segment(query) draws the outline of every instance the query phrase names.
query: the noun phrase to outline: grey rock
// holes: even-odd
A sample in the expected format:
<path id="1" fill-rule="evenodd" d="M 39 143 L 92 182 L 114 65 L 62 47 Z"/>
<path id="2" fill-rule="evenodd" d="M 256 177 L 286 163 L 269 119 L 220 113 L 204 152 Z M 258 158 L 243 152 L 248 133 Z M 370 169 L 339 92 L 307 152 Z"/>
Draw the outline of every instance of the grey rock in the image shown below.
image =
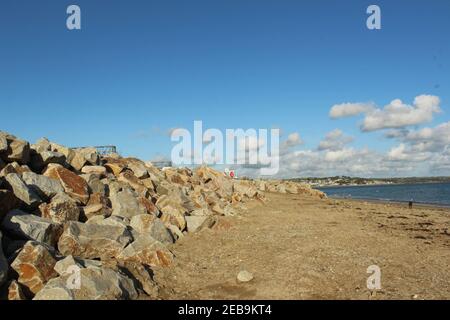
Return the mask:
<path id="1" fill-rule="evenodd" d="M 91 193 L 98 193 L 102 195 L 106 195 L 107 187 L 100 179 L 98 175 L 94 174 L 83 174 L 79 176 L 81 177 L 85 180 L 88 185 L 90 189 Z"/>
<path id="2" fill-rule="evenodd" d="M 45 243 L 51 246 L 55 245 L 61 232 L 61 226 L 48 219 L 42 218 L 35 215 L 25 213 L 25 212 L 16 209 L 8 213 L 3 220 L 1 225 L 3 230 L 21 238 Z"/>
<path id="3" fill-rule="evenodd" d="M 15 173 L 11 173 L 6 175 L 6 179 L 7 183 L 14 193 L 14 194 L 18 199 L 22 200 L 25 204 L 31 208 L 35 208 L 42 202 L 39 196 L 29 187 L 26 184 L 22 179 L 19 174 Z"/>
<path id="4" fill-rule="evenodd" d="M 147 213 L 146 209 L 138 200 L 136 195 L 131 191 L 127 190 L 123 190 L 111 195 L 110 196 L 113 211 L 112 215 L 124 217 L 131 219 L 134 215 L 145 214 Z"/>
<path id="5" fill-rule="evenodd" d="M 132 280 L 124 275 L 109 268 L 82 268 L 79 273 L 81 279 L 79 288 L 72 288 L 66 284 L 70 283 L 69 275 L 65 275 L 55 279 L 50 280 L 46 285 L 34 298 L 34 300 L 111 300 L 134 299 L 138 298 L 138 293 Z"/>
<path id="6" fill-rule="evenodd" d="M 62 276 L 68 274 L 72 274 L 76 267 L 77 268 L 83 268 L 83 265 L 78 261 L 71 255 L 70 255 L 55 263 L 54 269 L 58 274 L 58 275 Z"/>
<path id="7" fill-rule="evenodd" d="M 23 172 L 22 177 L 23 181 L 37 194 L 43 199 L 50 199 L 56 195 L 56 194 L 64 192 L 64 189 L 59 181 L 55 179 L 52 179 L 42 175 L 39 175 L 33 172 Z"/>
<path id="8" fill-rule="evenodd" d="M 132 240 L 132 238 L 129 232 L 125 227 L 94 224 L 85 224 L 77 222 L 68 222 L 65 226 L 64 231 L 59 239 L 58 246 L 59 251 L 64 255 L 71 255 L 86 259 L 95 259 L 99 258 L 104 259 L 109 259 L 118 255 Z"/>
<path id="9" fill-rule="evenodd" d="M 172 235 L 169 230 L 168 230 L 160 219 L 150 214 L 143 214 L 141 215 L 137 215 L 132 218 L 130 222 L 130 226 L 140 234 L 147 234 L 164 244 L 169 244 L 174 242 Z"/>

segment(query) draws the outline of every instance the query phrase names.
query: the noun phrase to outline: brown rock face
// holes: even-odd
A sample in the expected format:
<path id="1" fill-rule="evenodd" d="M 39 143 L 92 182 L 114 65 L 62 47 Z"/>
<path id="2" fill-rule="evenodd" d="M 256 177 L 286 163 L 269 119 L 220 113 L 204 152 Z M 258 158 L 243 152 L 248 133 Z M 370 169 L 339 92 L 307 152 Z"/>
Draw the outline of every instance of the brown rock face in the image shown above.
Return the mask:
<path id="1" fill-rule="evenodd" d="M 124 182 L 128 184 L 138 193 L 142 195 L 145 195 L 148 190 L 144 185 L 131 171 L 127 170 L 119 174 L 118 179 L 119 181 Z"/>
<path id="2" fill-rule="evenodd" d="M 160 219 L 153 215 L 147 214 L 139 215 L 133 217 L 130 222 L 130 226 L 136 231 L 141 234 L 146 234 L 151 236 L 162 243 L 167 244 L 173 243 L 174 240 L 171 234 Z"/>
<path id="3" fill-rule="evenodd" d="M 62 167 L 51 167 L 46 171 L 44 175 L 50 178 L 59 179 L 66 193 L 75 199 L 80 201 L 81 203 L 86 204 L 89 199 L 88 185 L 85 180 L 74 173 Z"/>
<path id="4" fill-rule="evenodd" d="M 153 215 L 158 216 L 159 212 L 159 211 L 155 204 L 146 198 L 145 198 L 141 196 L 141 197 L 138 198 L 139 202 L 146 208 L 147 212 L 148 213 Z"/>
<path id="5" fill-rule="evenodd" d="M 117 256 L 117 260 L 123 262 L 129 262 L 138 263 L 152 267 L 160 266 L 161 267 L 166 267 L 171 265 L 173 261 L 173 255 L 163 244 L 156 240 L 152 237 L 148 235 L 140 235 L 134 242 L 129 245 Z"/>
<path id="6" fill-rule="evenodd" d="M 15 280 L 12 280 L 8 287 L 8 300 L 15 300 L 17 301 L 22 300 L 26 300 L 26 297 L 20 284 Z"/>
<path id="7" fill-rule="evenodd" d="M 42 217 L 47 218 L 57 223 L 62 224 L 68 221 L 79 221 L 80 211 L 76 202 L 71 198 L 65 194 L 62 193 L 57 195 L 53 198 L 49 204 L 44 204 L 41 209 Z"/>
<path id="8" fill-rule="evenodd" d="M 47 281 L 57 276 L 57 274 L 53 268 L 57 261 L 52 253 L 45 247 L 39 243 L 34 241 L 28 241 L 14 261 L 11 266 L 19 275 L 18 281 L 26 290 L 29 294 L 33 295 L 42 289 Z"/>
<path id="9" fill-rule="evenodd" d="M 65 255 L 72 255 L 75 257 L 80 257 L 86 259 L 94 259 L 98 258 L 105 259 L 109 259 L 118 255 L 132 239 L 131 236 L 125 227 L 95 224 L 86 224 L 75 222 L 68 222 L 65 226 L 64 231 L 59 240 L 58 244 L 58 248 L 61 253 Z"/>
<path id="10" fill-rule="evenodd" d="M 110 216 L 112 212 L 110 200 L 105 196 L 99 193 L 93 193 L 90 197 L 89 201 L 86 207 L 84 207 L 84 213 L 87 219 L 89 219 L 95 216 L 101 216 L 106 217 Z"/>
<path id="11" fill-rule="evenodd" d="M 107 157 L 103 159 L 108 162 L 104 165 L 106 167 L 108 171 L 113 173 L 116 177 L 124 170 L 128 167 L 127 166 L 125 162 L 121 159 L 116 159 Z"/>

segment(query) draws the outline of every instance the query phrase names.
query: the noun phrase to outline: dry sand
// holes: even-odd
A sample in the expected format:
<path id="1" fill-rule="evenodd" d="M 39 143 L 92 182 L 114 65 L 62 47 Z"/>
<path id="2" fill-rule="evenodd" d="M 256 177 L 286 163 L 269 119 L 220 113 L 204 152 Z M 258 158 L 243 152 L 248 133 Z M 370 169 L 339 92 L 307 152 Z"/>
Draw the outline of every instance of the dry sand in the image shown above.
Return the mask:
<path id="1" fill-rule="evenodd" d="M 161 284 L 161 299 L 450 299 L 450 208 L 416 207 L 411 210 L 405 205 L 328 199 L 318 200 L 298 195 L 276 194 L 267 194 L 268 202 L 264 205 L 255 200 L 248 204 L 248 210 L 237 217 L 222 217 L 216 227 L 186 236 L 171 247 L 176 256 L 175 264 L 170 269 L 155 269 L 155 279 Z M 375 291 L 367 289 L 366 282 L 368 277 L 367 268 L 374 264 L 381 268 L 381 290 Z M 242 269 L 253 273 L 254 279 L 247 283 L 237 283 L 236 276 Z"/>

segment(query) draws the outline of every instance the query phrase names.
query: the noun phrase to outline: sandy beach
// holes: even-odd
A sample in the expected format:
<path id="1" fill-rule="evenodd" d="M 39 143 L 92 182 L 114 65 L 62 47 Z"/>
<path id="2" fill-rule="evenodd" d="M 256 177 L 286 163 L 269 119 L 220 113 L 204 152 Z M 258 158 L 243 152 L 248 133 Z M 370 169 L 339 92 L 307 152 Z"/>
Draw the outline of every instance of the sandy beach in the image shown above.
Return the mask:
<path id="1" fill-rule="evenodd" d="M 300 195 L 278 194 L 267 193 L 267 204 L 254 200 L 246 204 L 248 210 L 242 211 L 238 217 L 221 217 L 214 227 L 186 236 L 171 247 L 176 257 L 175 264 L 168 269 L 160 268 L 155 269 L 155 278 L 161 286 L 160 298 L 165 299 L 446 299 L 450 298 L 450 209 L 427 206 L 415 206 L 412 210 L 405 204 L 326 199 L 320 200 Z M 368 290 L 366 284 L 368 276 L 367 268 L 372 265 L 380 266 L 381 273 L 381 290 Z M 247 283 L 238 283 L 236 276 L 242 269 L 253 273 L 254 279 Z"/>

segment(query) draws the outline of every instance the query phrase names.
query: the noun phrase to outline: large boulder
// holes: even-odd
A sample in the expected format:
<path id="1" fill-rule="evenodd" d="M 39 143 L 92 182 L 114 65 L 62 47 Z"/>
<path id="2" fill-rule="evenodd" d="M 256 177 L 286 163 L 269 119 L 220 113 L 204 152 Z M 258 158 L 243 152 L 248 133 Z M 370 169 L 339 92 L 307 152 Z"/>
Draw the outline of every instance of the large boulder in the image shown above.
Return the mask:
<path id="1" fill-rule="evenodd" d="M 67 194 L 77 200 L 84 204 L 88 203 L 89 197 L 89 190 L 88 185 L 84 179 L 69 170 L 62 167 L 57 166 L 53 166 L 46 170 L 45 175 L 50 178 L 56 179 L 60 181 Z"/>
<path id="2" fill-rule="evenodd" d="M 109 217 L 111 215 L 112 211 L 110 200 L 105 196 L 100 193 L 93 193 L 95 194 L 91 194 L 88 204 L 83 208 L 83 211 L 86 218 L 88 220 L 95 216 Z"/>
<path id="3" fill-rule="evenodd" d="M 81 170 L 82 173 L 87 174 L 94 174 L 100 176 L 105 176 L 107 172 L 105 167 L 103 166 L 84 166 Z"/>
<path id="4" fill-rule="evenodd" d="M 109 157 L 107 157 L 102 160 L 106 161 L 106 164 L 104 164 L 108 171 L 112 173 L 117 177 L 123 171 L 127 168 L 127 166 L 126 162 L 122 159 L 116 159 Z"/>
<path id="5" fill-rule="evenodd" d="M 115 257 L 132 241 L 132 238 L 126 227 L 95 224 L 86 224 L 75 222 L 68 222 L 65 226 L 64 231 L 61 236 L 58 243 L 58 248 L 61 253 L 65 255 L 72 255 L 75 257 L 80 257 L 86 259 L 95 259 L 99 258 L 104 259 Z"/>
<path id="6" fill-rule="evenodd" d="M 47 151 L 52 151 L 52 145 L 50 141 L 46 138 L 45 137 L 40 139 L 37 142 L 31 146 L 31 149 L 35 151 L 37 153 L 41 153 Z"/>
<path id="7" fill-rule="evenodd" d="M 123 262 L 120 266 L 124 273 L 136 282 L 136 287 L 141 290 L 145 292 L 151 299 L 155 299 L 158 297 L 159 291 L 158 285 L 156 283 L 153 278 L 153 271 L 149 267 L 139 263 L 127 262 Z"/>
<path id="8" fill-rule="evenodd" d="M 54 267 L 57 261 L 53 253 L 50 249 L 36 241 L 28 241 L 12 263 L 11 266 L 18 274 L 18 281 L 26 290 L 28 295 L 33 295 L 40 291 L 49 280 L 57 276 L 57 274 L 54 270 Z"/>
<path id="9" fill-rule="evenodd" d="M 133 172 L 136 177 L 140 179 L 144 179 L 149 177 L 148 169 L 145 165 L 145 163 L 137 159 L 129 158 L 125 160 L 127 160 L 127 167 Z"/>
<path id="10" fill-rule="evenodd" d="M 117 256 L 117 260 L 123 262 L 129 262 L 138 263 L 152 267 L 166 267 L 171 265 L 174 256 L 163 244 L 155 239 L 149 235 L 140 235 L 135 241 L 130 244 Z"/>
<path id="11" fill-rule="evenodd" d="M 111 300 L 134 299 L 138 299 L 138 293 L 132 280 L 126 276 L 109 268 L 82 268 L 79 272 L 80 280 L 79 287 L 73 287 L 66 284 L 71 282 L 69 278 L 74 276 L 67 274 L 55 279 L 50 280 L 47 284 L 34 298 L 34 300 Z"/>
<path id="12" fill-rule="evenodd" d="M 144 205 L 138 200 L 138 196 L 133 192 L 129 190 L 124 190 L 116 193 L 112 193 L 110 196 L 111 201 L 113 210 L 112 215 L 124 217 L 131 219 L 133 216 L 141 214 L 146 214 L 147 211 Z"/>
<path id="13" fill-rule="evenodd" d="M 5 165 L 0 172 L 0 177 L 5 177 L 9 174 L 11 173 L 15 173 L 20 175 L 24 172 L 28 172 L 32 171 L 30 169 L 27 165 L 20 165 L 20 164 L 16 162 L 12 162 Z"/>
<path id="14" fill-rule="evenodd" d="M 19 199 L 29 207 L 31 208 L 35 208 L 42 202 L 40 198 L 33 189 L 28 186 L 27 185 L 20 176 L 19 174 L 15 173 L 11 173 L 6 176 L 6 181 L 8 186 L 14 193 L 15 197 Z"/>
<path id="15" fill-rule="evenodd" d="M 138 193 L 145 196 L 148 191 L 148 190 L 140 179 L 139 179 L 129 170 L 125 170 L 124 172 L 120 173 L 118 177 L 118 181 L 120 181 L 126 183 L 131 187 Z"/>
<path id="16" fill-rule="evenodd" d="M 59 224 L 63 224 L 69 221 L 78 221 L 80 217 L 80 209 L 77 204 L 75 200 L 63 193 L 60 193 L 54 197 L 49 204 L 44 204 L 40 206 L 42 217 L 47 218 Z"/>
<path id="17" fill-rule="evenodd" d="M 64 189 L 59 181 L 59 180 L 49 178 L 43 175 L 39 175 L 33 172 L 23 172 L 22 177 L 23 181 L 37 194 L 43 199 L 48 200 L 55 196 L 56 194 L 64 192 Z"/>
<path id="18" fill-rule="evenodd" d="M 8 264 L 5 256 L 3 252 L 2 243 L 2 234 L 0 230 L 0 287 L 4 284 L 7 279 L 8 271 Z"/>
<path id="19" fill-rule="evenodd" d="M 3 220 L 1 226 L 3 230 L 15 236 L 22 238 L 22 239 L 33 240 L 54 246 L 58 239 L 61 232 L 61 226 L 48 219 L 27 213 L 16 209 L 8 213 Z"/>
<path id="20" fill-rule="evenodd" d="M 82 177 L 87 183 L 89 187 L 91 193 L 99 193 L 103 195 L 106 195 L 107 191 L 107 187 L 105 183 L 103 183 L 101 179 L 100 181 L 100 176 L 95 174 L 83 174 L 79 176 Z M 109 181 L 106 178 L 105 181 Z"/>
<path id="21" fill-rule="evenodd" d="M 39 151 L 33 149 L 34 145 L 31 150 L 30 157 L 30 165 L 35 172 L 40 171 L 49 164 L 54 163 L 64 165 L 66 162 L 66 158 L 64 154 L 58 152 L 42 149 L 38 147 Z"/>
<path id="22" fill-rule="evenodd" d="M 155 216 L 150 214 L 143 214 L 139 215 L 133 216 L 130 222 L 130 226 L 140 234 L 147 234 L 164 244 L 169 244 L 174 242 L 172 235 L 161 220 Z"/>
<path id="23" fill-rule="evenodd" d="M 68 163 L 76 170 L 80 171 L 86 165 L 97 165 L 99 162 L 99 155 L 95 148 L 80 148 L 76 149 L 70 149 L 70 151 L 64 150 L 70 155 L 66 155 Z M 64 151 L 60 152 L 64 153 Z"/>
<path id="24" fill-rule="evenodd" d="M 4 159 L 8 162 L 13 162 L 15 161 L 21 164 L 27 164 L 30 159 L 30 146 L 28 142 L 18 139 L 8 134 L 5 138 L 6 138 L 8 145 L 6 152 L 4 152 Z"/>

